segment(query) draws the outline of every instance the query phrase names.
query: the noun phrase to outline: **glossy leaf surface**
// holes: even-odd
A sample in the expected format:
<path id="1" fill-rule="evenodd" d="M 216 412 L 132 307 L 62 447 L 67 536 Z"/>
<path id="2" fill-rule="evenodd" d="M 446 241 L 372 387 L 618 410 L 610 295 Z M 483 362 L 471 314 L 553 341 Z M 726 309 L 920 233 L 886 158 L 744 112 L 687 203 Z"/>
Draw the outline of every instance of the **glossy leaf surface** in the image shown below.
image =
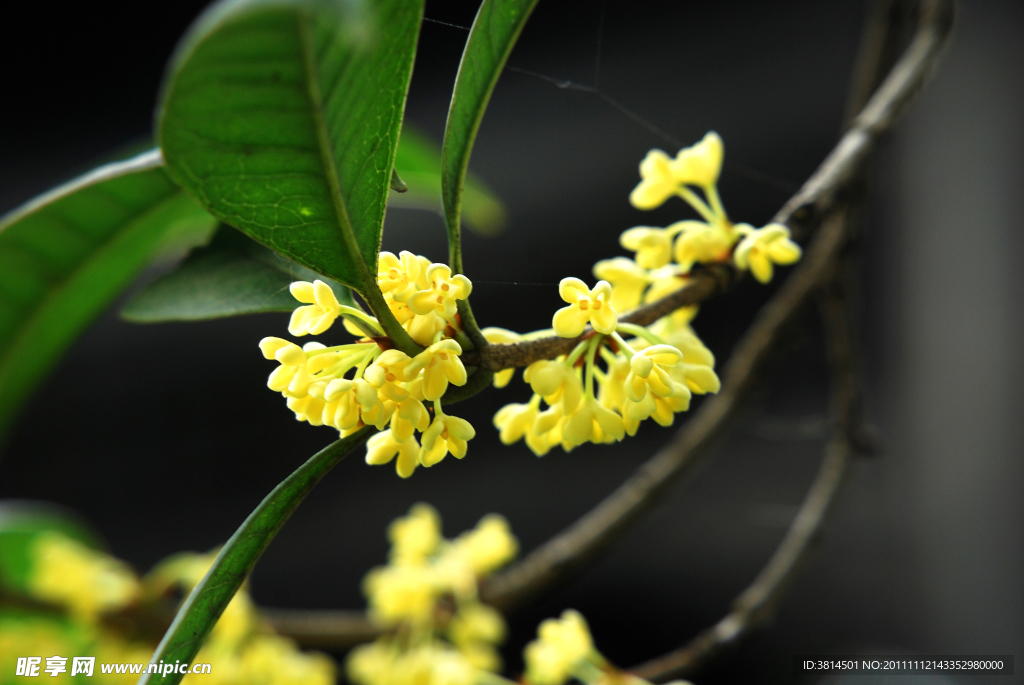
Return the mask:
<path id="1" fill-rule="evenodd" d="M 204 320 L 268 312 L 290 312 L 300 305 L 289 292 L 292 281 L 322 279 L 330 284 L 341 303 L 354 306 L 352 295 L 348 287 L 319 275 L 263 247 L 230 227 L 222 226 L 208 246 L 195 249 L 176 269 L 142 288 L 122 309 L 122 318 L 137 323 L 151 323 Z"/>
<path id="2" fill-rule="evenodd" d="M 276 251 L 313 270 L 365 292 L 376 287 L 375 268 L 390 181 L 422 13 L 421 0 L 230 0 L 217 3 L 197 22 L 178 50 L 165 86 L 157 132 L 171 175 L 215 215 Z"/>
<path id="3" fill-rule="evenodd" d="M 191 592 L 179 610 L 152 658 L 151 663 L 191 662 L 198 652 L 211 629 L 281 527 L 311 490 L 333 467 L 364 442 L 373 431 L 373 427 L 365 427 L 355 434 L 337 441 L 317 453 L 277 486 L 248 517 L 223 547 L 205 577 Z M 168 675 L 146 674 L 139 681 L 139 685 L 175 685 L 185 676 L 173 673 Z"/>
<path id="4" fill-rule="evenodd" d="M 0 432 L 10 420 L 21 403 L 72 342 L 123 291 L 166 244 L 184 241 L 194 244 L 207 235 L 216 222 L 167 177 L 156 150 L 127 160 L 103 166 L 30 202 L 0 220 Z"/>

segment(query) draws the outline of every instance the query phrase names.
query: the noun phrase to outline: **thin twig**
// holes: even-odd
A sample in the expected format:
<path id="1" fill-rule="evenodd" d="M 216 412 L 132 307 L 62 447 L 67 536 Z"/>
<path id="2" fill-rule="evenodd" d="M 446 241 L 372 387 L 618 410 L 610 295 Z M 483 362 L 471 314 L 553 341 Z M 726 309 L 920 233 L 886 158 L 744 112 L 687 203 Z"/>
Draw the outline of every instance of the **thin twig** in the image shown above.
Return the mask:
<path id="1" fill-rule="evenodd" d="M 335 649 L 344 648 L 372 640 L 381 634 L 381 630 L 371 623 L 364 612 L 353 610 L 323 610 L 313 611 L 261 608 L 261 614 L 268 619 L 276 632 L 293 638 L 305 648 Z"/>
<path id="2" fill-rule="evenodd" d="M 685 471 L 733 413 L 757 370 L 774 346 L 785 323 L 789 321 L 826 275 L 829 264 L 842 247 L 847 227 L 845 212 L 831 212 L 842 192 L 863 167 L 866 158 L 924 82 L 937 61 L 952 24 L 951 0 L 924 1 L 914 40 L 835 148 L 797 194 L 784 205 L 774 218 L 806 236 L 814 225 L 821 224 L 801 261 L 738 344 L 723 373 L 723 391 L 705 402 L 673 440 L 589 513 L 509 569 L 488 581 L 481 589 L 484 600 L 508 609 L 585 565 L 642 513 L 673 479 Z M 696 303 L 728 287 L 735 279 L 733 272 L 722 264 L 695 273 L 690 285 L 623 318 L 627 322 L 645 325 L 676 309 Z M 512 345 L 489 345 L 463 355 L 464 362 L 493 370 L 520 366 L 568 352 L 576 342 L 570 339 L 548 338 Z M 352 644 L 351 624 L 347 621 L 331 626 L 327 616 L 317 630 L 317 644 L 326 646 Z M 283 634 L 290 634 L 288 623 L 281 624 Z M 314 618 L 320 612 L 302 612 Z"/>

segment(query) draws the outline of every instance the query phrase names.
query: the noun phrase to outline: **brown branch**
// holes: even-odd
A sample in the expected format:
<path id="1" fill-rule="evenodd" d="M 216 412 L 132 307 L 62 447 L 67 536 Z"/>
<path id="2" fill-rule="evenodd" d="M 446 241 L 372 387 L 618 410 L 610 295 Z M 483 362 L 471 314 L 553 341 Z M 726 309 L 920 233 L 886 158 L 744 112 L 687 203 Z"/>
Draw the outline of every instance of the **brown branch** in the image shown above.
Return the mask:
<path id="1" fill-rule="evenodd" d="M 277 633 L 293 638 L 304 648 L 336 649 L 345 648 L 373 640 L 381 634 L 381 630 L 371 623 L 364 612 L 352 610 L 320 610 L 314 611 L 260 608 L 260 613 L 266 618 Z"/>
<path id="2" fill-rule="evenodd" d="M 826 276 L 829 265 L 843 244 L 848 227 L 845 211 L 831 212 L 845 187 L 856 178 L 868 155 L 920 87 L 936 63 L 951 27 L 952 5 L 949 0 L 923 2 L 918 27 L 910 46 L 828 157 L 794 197 L 776 215 L 774 221 L 789 224 L 794 232 L 806 235 L 814 225 L 821 224 L 803 258 L 739 343 L 724 370 L 722 392 L 706 401 L 670 443 L 585 516 L 506 571 L 486 582 L 480 591 L 484 600 L 507 609 L 582 567 L 633 522 L 674 479 L 693 465 L 698 455 L 734 413 L 740 399 L 778 339 L 780 331 Z M 645 325 L 680 307 L 695 304 L 729 286 L 736 277 L 728 266 L 716 265 L 696 273 L 689 286 L 665 298 L 637 310 L 622 320 Z M 570 351 L 576 341 L 569 339 L 547 338 L 514 345 L 490 345 L 462 355 L 465 363 L 495 370 L 523 365 Z M 280 632 L 323 646 L 348 645 L 367 634 L 346 618 L 332 625 L 330 613 L 295 612 L 316 620 L 317 631 L 299 632 L 297 623 L 280 622 Z"/>
<path id="3" fill-rule="evenodd" d="M 952 24 L 952 3 L 946 0 L 922 2 L 920 25 L 911 44 L 829 155 L 815 172 L 773 218 L 774 222 L 790 225 L 797 237 L 806 235 L 811 227 L 833 208 L 847 185 L 861 170 L 869 154 L 903 111 L 924 82 L 936 63 Z M 548 359 L 570 352 L 581 339 L 549 337 L 508 345 L 492 344 L 464 353 L 463 363 L 497 371 L 505 368 L 526 366 L 539 359 Z M 729 287 L 736 279 L 734 271 L 725 265 L 715 265 L 711 268 L 696 272 L 688 286 L 662 299 L 637 309 L 621 318 L 625 322 L 646 325 L 681 307 L 695 304 Z"/>

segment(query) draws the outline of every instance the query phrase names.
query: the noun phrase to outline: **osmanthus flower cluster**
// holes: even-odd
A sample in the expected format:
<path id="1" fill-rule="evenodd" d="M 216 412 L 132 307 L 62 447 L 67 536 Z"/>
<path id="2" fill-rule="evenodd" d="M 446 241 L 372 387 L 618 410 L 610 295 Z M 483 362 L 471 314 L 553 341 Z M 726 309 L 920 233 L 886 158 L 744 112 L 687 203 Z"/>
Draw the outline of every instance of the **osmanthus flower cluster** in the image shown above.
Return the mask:
<path id="1" fill-rule="evenodd" d="M 475 528 L 450 541 L 443 538 L 439 514 L 427 504 L 416 504 L 407 515 L 394 521 L 387 531 L 391 542 L 389 565 L 371 570 L 363 582 L 371 619 L 387 632 L 375 642 L 354 649 L 346 662 L 349 680 L 357 685 L 467 685 L 495 679 L 502 662 L 496 648 L 504 639 L 506 627 L 503 618 L 496 610 L 479 602 L 477 591 L 478 582 L 514 558 L 519 546 L 503 517 L 486 515 Z"/>
<path id="2" fill-rule="evenodd" d="M 123 562 L 60 532 L 49 531 L 38 534 L 29 544 L 25 608 L 32 607 L 31 601 L 46 607 L 45 611 L 0 611 L 0 658 L 9 655 L 93 655 L 99 663 L 147 663 L 152 655 L 158 635 L 148 640 L 132 617 L 162 615 L 191 590 L 205 574 L 215 555 L 183 554 L 166 559 L 141 578 Z M 334 662 L 324 654 L 299 651 L 294 642 L 272 633 L 260 617 L 245 587 L 236 594 L 220 618 L 194 661 L 215 664 L 209 674 L 187 674 L 182 681 L 187 684 L 246 685 L 254 682 L 287 683 L 294 685 L 334 685 L 336 676 Z M 134 684 L 140 676 L 136 673 L 104 673 L 97 667 L 89 680 L 104 685 Z"/>
<path id="3" fill-rule="evenodd" d="M 641 181 L 629 198 L 639 209 L 652 209 L 677 196 L 689 204 L 702 220 L 682 220 L 664 228 L 640 226 L 624 231 L 619 242 L 635 254 L 599 261 L 594 267 L 595 287 L 573 277 L 562 279 L 558 292 L 567 305 L 554 313 L 551 329 L 521 335 L 498 327 L 481 331 L 489 343 L 508 344 L 553 334 L 581 340 L 569 354 L 529 364 L 522 376 L 534 393 L 527 402 L 505 405 L 493 419 L 506 445 L 522 439 L 539 456 L 560 445 L 567 452 L 584 443 L 613 443 L 635 433 L 648 418 L 664 426 L 672 425 L 676 413 L 688 410 L 693 394 L 716 393 L 721 385 L 714 370 L 715 358 L 689 325 L 698 308 L 687 306 L 645 327 L 620 321 L 620 315 L 685 287 L 695 264 L 729 262 L 767 283 L 776 265 L 793 263 L 802 255 L 785 226 L 773 223 L 761 228 L 730 222 L 716 189 L 723 158 L 722 140 L 713 132 L 673 157 L 653 149 L 640 164 Z M 292 315 L 288 331 L 295 336 L 324 333 L 340 317 L 357 342 L 330 347 L 314 342 L 301 346 L 279 338 L 266 338 L 259 344 L 266 358 L 280 362 L 268 380 L 269 388 L 281 392 L 298 420 L 334 427 L 343 437 L 367 425 L 382 431 L 368 439 L 366 461 L 372 465 L 395 461 L 398 474 L 408 478 L 418 466 L 433 466 L 450 453 L 461 460 L 475 431 L 466 420 L 445 414 L 440 401 L 450 385 L 465 385 L 468 374 L 461 361 L 459 301 L 468 298 L 472 288 L 469 279 L 419 255 L 380 253 L 376 282 L 393 317 L 425 350 L 413 357 L 392 347 L 377 319 L 356 308 L 340 304 L 332 288 L 322 281 L 292 283 L 291 292 L 301 304 Z M 511 382 L 512 368 L 496 372 L 493 385 L 500 388 Z"/>
<path id="4" fill-rule="evenodd" d="M 433 466 L 450 453 L 459 460 L 467 454 L 467 442 L 475 436 L 475 430 L 466 420 L 444 413 L 440 401 L 450 385 L 461 386 L 467 382 L 467 372 L 460 359 L 463 349 L 453 336 L 458 328 L 457 301 L 469 297 L 472 285 L 464 275 L 452 275 L 450 268 L 404 251 L 399 256 L 383 251 L 379 259 L 377 281 L 391 312 L 415 341 L 427 348 L 413 357 L 389 346 L 377 319 L 356 308 L 340 304 L 331 286 L 322 281 L 292 283 L 291 293 L 302 305 L 293 312 L 288 331 L 295 336 L 324 333 L 341 317 L 347 330 L 359 338 L 354 343 L 328 347 L 314 341 L 301 346 L 280 338 L 268 337 L 259 342 L 264 356 L 281 364 L 269 376 L 268 387 L 282 393 L 297 420 L 335 428 L 344 437 L 367 425 L 382 431 L 369 438 L 366 460 L 368 464 L 386 464 L 395 459 L 397 473 L 405 479 L 419 466 Z M 433 417 L 425 404 L 432 404 Z"/>
<path id="5" fill-rule="evenodd" d="M 733 224 L 727 216 L 716 188 L 723 157 L 722 140 L 713 132 L 672 158 L 660 150 L 652 150 L 640 165 L 642 180 L 629 197 L 639 209 L 653 209 L 675 195 L 688 202 L 704 221 L 683 220 L 664 228 L 641 226 L 624 231 L 620 244 L 635 253 L 633 258 L 620 257 L 599 261 L 592 270 L 599 280 L 592 289 L 577 278 L 564 278 L 558 292 L 567 305 L 553 314 L 552 331 L 560 337 L 577 338 L 590 326 L 592 330 L 567 356 L 531 363 L 522 376 L 535 393 L 527 403 L 506 405 L 493 417 L 503 443 L 510 444 L 522 439 L 539 456 L 560 444 L 566 452 L 586 442 L 608 443 L 636 433 L 641 422 L 649 418 L 664 426 L 673 423 L 675 413 L 688 410 L 692 395 L 717 392 L 721 384 L 714 370 L 714 357 L 689 326 L 698 308 L 683 308 L 646 327 L 619 322 L 619 315 L 685 287 L 694 264 L 732 261 L 737 268 L 750 270 L 760 282 L 770 281 L 774 264 L 794 263 L 802 254 L 785 227 L 774 223 L 758 230 L 747 224 Z M 536 332 L 523 336 L 501 329 L 484 329 L 488 342 L 507 343 L 535 337 Z M 494 378 L 499 388 L 509 382 L 511 370 Z"/>

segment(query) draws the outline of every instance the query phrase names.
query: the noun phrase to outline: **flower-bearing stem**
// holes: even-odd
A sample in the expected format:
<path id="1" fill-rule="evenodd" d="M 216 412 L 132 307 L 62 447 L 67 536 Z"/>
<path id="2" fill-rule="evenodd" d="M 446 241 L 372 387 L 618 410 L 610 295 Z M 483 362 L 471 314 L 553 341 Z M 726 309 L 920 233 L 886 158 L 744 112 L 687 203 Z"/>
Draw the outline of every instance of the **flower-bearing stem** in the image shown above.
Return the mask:
<path id="1" fill-rule="evenodd" d="M 619 322 L 617 326 L 617 331 L 623 331 L 644 339 L 653 344 L 665 344 L 663 339 L 653 333 L 647 328 L 634 324 Z M 616 341 L 625 346 L 625 342 L 615 333 Z M 636 353 L 630 349 L 631 355 Z"/>
<path id="2" fill-rule="evenodd" d="M 707 204 L 702 200 L 691 190 L 684 186 L 680 186 L 676 193 L 689 204 L 709 223 L 715 223 L 719 216 L 709 208 Z"/>
<path id="3" fill-rule="evenodd" d="M 593 396 L 593 381 L 596 352 L 602 340 L 601 336 L 595 336 L 588 341 L 587 352 L 585 386 L 585 391 L 587 395 Z"/>
<path id="4" fill-rule="evenodd" d="M 635 350 L 622 338 L 616 330 L 610 335 L 620 347 L 623 350 L 627 353 L 630 358 L 636 354 Z M 624 325 L 620 323 L 617 328 L 625 330 Z"/>
<path id="5" fill-rule="evenodd" d="M 383 331 L 377 319 L 358 309 L 344 305 L 340 305 L 341 314 L 347 317 L 353 317 L 367 324 L 376 331 L 378 335 L 383 334 Z"/>
<path id="6" fill-rule="evenodd" d="M 715 185 L 711 185 L 703 189 L 708 199 L 715 214 L 722 220 L 727 222 L 728 220 L 726 212 Z"/>
<path id="7" fill-rule="evenodd" d="M 577 345 L 566 359 L 565 362 L 568 366 L 572 367 L 587 348 L 590 340 L 585 340 L 577 344 Z"/>

